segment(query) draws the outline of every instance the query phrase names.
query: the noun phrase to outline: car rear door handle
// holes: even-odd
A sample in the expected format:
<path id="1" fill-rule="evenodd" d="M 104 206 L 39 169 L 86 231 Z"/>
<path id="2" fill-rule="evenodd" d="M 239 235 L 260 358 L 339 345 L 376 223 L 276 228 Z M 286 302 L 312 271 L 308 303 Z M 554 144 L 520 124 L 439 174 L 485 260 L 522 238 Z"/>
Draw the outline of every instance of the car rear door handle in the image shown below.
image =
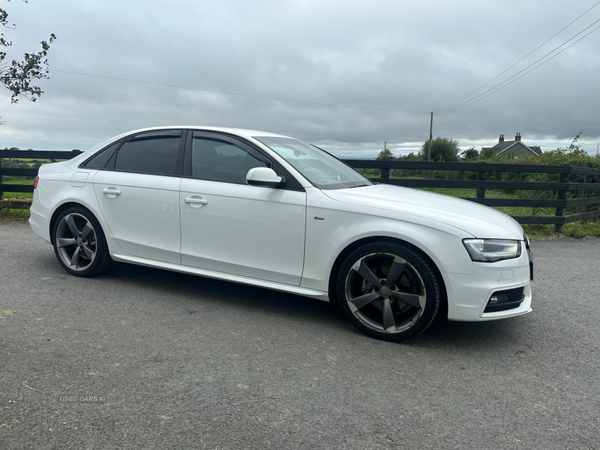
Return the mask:
<path id="1" fill-rule="evenodd" d="M 185 203 L 191 204 L 204 205 L 208 204 L 208 201 L 200 197 L 188 197 L 190 198 L 185 198 Z"/>
<path id="2" fill-rule="evenodd" d="M 115 188 L 104 188 L 102 192 L 110 198 L 113 198 L 121 194 L 121 191 Z"/>

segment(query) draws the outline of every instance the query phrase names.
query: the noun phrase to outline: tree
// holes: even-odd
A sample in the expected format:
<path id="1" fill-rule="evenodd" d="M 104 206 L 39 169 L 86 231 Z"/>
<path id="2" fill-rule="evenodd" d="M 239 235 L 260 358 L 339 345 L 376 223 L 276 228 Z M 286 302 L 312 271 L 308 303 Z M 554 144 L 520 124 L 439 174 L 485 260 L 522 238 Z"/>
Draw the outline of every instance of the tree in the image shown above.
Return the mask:
<path id="1" fill-rule="evenodd" d="M 385 148 L 386 149 L 381 150 L 377 157 L 376 156 L 376 160 L 381 161 L 387 161 L 396 160 L 396 158 L 393 154 L 389 149 Z"/>
<path id="2" fill-rule="evenodd" d="M 432 141 L 431 154 L 431 161 L 443 161 L 454 162 L 459 161 L 458 152 L 459 154 L 459 141 L 450 139 L 438 137 Z M 427 139 L 423 145 L 420 154 L 424 160 L 428 160 L 429 142 Z"/>
<path id="3" fill-rule="evenodd" d="M 492 148 L 482 148 L 481 152 L 480 153 L 480 159 L 490 159 L 496 156 L 496 153 L 494 149 Z"/>
<path id="4" fill-rule="evenodd" d="M 471 161 L 475 161 L 479 159 L 479 153 L 473 146 L 462 153 L 462 157 L 463 161 L 467 161 L 467 162 Z"/>
<path id="5" fill-rule="evenodd" d="M 34 53 L 25 53 L 23 61 L 19 62 L 14 59 L 10 64 L 4 60 L 8 54 L 4 51 L 0 51 L 0 81 L 8 90 L 12 92 L 11 103 L 17 103 L 20 96 L 24 97 L 31 101 L 35 102 L 41 95 L 44 91 L 40 87 L 33 84 L 34 80 L 48 79 L 48 62 L 46 57 L 51 44 L 57 37 L 52 33 L 48 41 L 41 41 L 41 51 Z M 13 27 L 15 25 L 9 25 L 7 11 L 0 7 L 0 24 L 6 28 Z M 12 42 L 6 40 L 2 32 L 0 35 L 0 46 L 8 47 L 12 45 Z M 23 0 L 26 4 L 29 0 Z"/>

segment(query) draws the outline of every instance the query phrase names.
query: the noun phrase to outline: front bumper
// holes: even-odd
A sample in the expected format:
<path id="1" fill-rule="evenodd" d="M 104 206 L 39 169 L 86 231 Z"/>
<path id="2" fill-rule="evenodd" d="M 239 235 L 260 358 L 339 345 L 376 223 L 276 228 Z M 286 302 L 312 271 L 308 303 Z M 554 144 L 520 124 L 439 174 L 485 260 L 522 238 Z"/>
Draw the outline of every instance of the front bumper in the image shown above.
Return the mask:
<path id="1" fill-rule="evenodd" d="M 513 317 L 531 312 L 532 294 L 530 284 L 532 273 L 530 262 L 529 252 L 524 252 L 519 258 L 491 263 L 473 263 L 474 273 L 469 275 L 461 274 L 444 274 L 448 297 L 448 319 L 458 321 L 485 321 Z M 496 303 L 490 300 L 493 296 L 503 301 L 502 295 L 507 292 L 511 294 L 511 299 L 506 298 L 509 309 L 490 307 Z M 514 296 L 518 291 L 519 303 Z M 512 304 L 508 305 L 509 299 Z"/>

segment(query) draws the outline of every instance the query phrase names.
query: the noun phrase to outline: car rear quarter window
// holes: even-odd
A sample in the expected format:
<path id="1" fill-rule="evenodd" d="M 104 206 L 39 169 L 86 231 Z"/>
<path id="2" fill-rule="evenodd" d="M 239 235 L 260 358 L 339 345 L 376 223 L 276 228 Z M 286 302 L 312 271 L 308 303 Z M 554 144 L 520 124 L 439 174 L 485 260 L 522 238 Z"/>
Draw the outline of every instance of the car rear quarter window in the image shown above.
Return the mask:
<path id="1" fill-rule="evenodd" d="M 122 143 L 120 142 L 115 143 L 95 154 L 93 157 L 83 164 L 83 167 L 90 169 L 100 169 L 104 168 L 106 164 L 110 157 L 113 153 L 118 147 Z"/>
<path id="2" fill-rule="evenodd" d="M 180 146 L 180 136 L 153 136 L 148 138 L 141 138 L 130 140 L 125 142 L 118 151 L 115 161 L 114 170 L 118 171 L 140 173 L 163 175 L 177 175 L 177 163 Z"/>

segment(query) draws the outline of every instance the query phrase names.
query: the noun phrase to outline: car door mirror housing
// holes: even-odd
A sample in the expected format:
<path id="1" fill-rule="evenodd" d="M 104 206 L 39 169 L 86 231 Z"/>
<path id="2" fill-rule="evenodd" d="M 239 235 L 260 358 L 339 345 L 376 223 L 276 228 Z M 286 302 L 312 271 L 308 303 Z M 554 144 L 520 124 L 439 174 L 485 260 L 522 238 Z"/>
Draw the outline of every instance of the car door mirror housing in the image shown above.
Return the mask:
<path id="1" fill-rule="evenodd" d="M 256 167 L 249 170 L 246 177 L 246 181 L 248 185 L 256 186 L 271 187 L 280 187 L 284 185 L 286 181 L 284 177 L 278 176 L 274 170 L 270 168 L 264 167 Z"/>

